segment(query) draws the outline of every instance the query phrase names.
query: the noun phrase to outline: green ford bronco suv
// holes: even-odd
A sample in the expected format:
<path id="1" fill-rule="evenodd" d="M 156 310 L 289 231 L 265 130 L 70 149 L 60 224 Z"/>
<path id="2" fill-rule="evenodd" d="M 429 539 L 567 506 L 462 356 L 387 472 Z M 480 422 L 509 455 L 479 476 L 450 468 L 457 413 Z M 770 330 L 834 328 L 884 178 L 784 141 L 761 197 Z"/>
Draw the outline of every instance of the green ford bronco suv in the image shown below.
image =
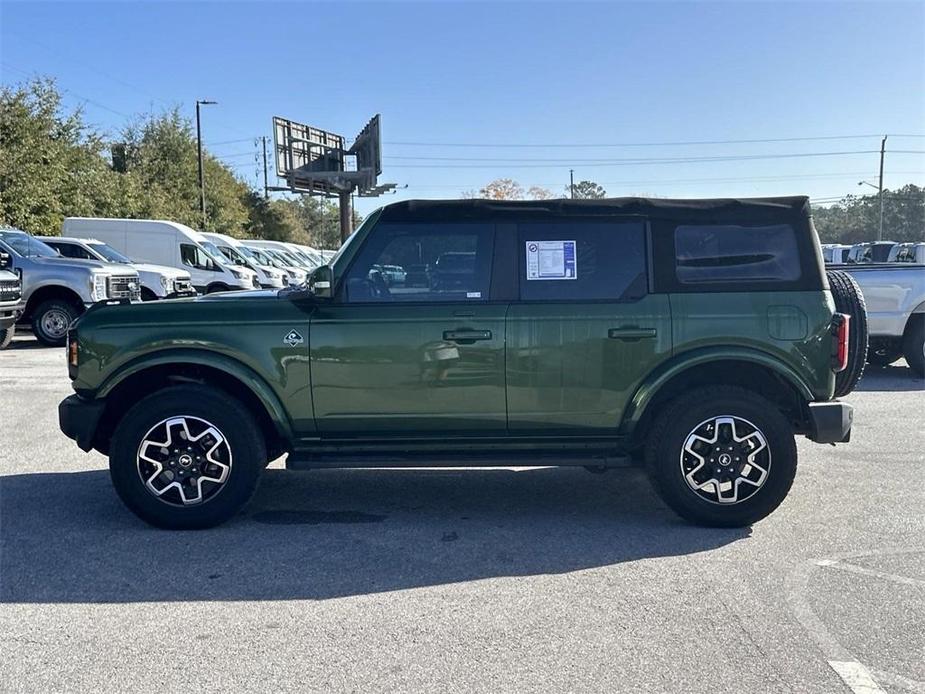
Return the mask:
<path id="1" fill-rule="evenodd" d="M 267 463 L 286 453 L 288 468 L 525 465 L 579 465 L 598 470 L 643 461 L 657 490 L 672 509 L 697 524 L 732 526 L 752 523 L 776 509 L 790 489 L 797 465 L 796 434 L 824 444 L 849 440 L 853 409 L 833 398 L 850 390 L 860 374 L 849 342 L 855 319 L 837 311 L 805 197 L 746 200 L 413 201 L 391 204 L 370 215 L 330 262 L 314 272 L 307 287 L 92 308 L 69 329 L 68 370 L 76 392 L 59 405 L 60 427 L 83 449 L 107 453 L 114 487 L 127 506 L 147 522 L 166 528 L 207 528 L 233 517 L 249 500 Z"/>

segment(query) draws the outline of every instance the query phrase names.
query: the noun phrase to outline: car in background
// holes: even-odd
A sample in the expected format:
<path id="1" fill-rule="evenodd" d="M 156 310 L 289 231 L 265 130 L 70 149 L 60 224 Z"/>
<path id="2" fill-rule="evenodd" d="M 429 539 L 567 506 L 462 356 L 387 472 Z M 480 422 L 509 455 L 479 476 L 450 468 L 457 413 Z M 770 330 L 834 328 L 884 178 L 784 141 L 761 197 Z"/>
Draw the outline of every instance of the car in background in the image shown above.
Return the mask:
<path id="1" fill-rule="evenodd" d="M 104 242 L 125 256 L 142 262 L 166 266 L 186 271 L 190 274 L 194 288 L 201 293 L 235 290 L 248 290 L 260 287 L 253 270 L 242 267 L 232 267 L 217 250 L 210 251 L 205 247 L 210 243 L 198 232 L 182 224 L 166 220 L 139 220 L 129 219 L 68 217 L 62 223 L 62 237 L 93 238 Z"/>
<path id="2" fill-rule="evenodd" d="M 285 262 L 290 264 L 290 266 L 299 268 L 309 273 L 318 266 L 309 256 L 302 252 L 293 244 L 277 241 L 272 241 L 260 239 L 253 239 L 245 241 L 249 246 L 263 249 L 274 252 L 274 256 Z"/>
<path id="3" fill-rule="evenodd" d="M 289 275 L 283 270 L 266 264 L 262 264 L 252 252 L 238 240 L 223 234 L 208 232 L 203 232 L 202 235 L 216 246 L 219 252 L 229 261 L 237 265 L 249 268 L 255 272 L 262 288 L 282 288 L 288 285 Z"/>
<path id="4" fill-rule="evenodd" d="M 9 255 L 12 268 L 21 279 L 21 289 L 24 306 L 17 323 L 30 324 L 37 339 L 46 346 L 64 346 L 69 326 L 92 305 L 111 300 L 141 302 L 139 273 L 129 266 L 104 262 L 64 258 L 57 251 L 21 229 L 0 229 L 0 251 Z"/>
<path id="5" fill-rule="evenodd" d="M 82 239 L 70 237 L 51 237 L 43 236 L 38 238 L 67 258 L 91 260 L 128 265 L 137 271 L 141 282 L 141 298 L 145 301 L 193 296 L 197 293 L 192 285 L 191 277 L 188 272 L 171 267 L 135 262 L 98 239 Z"/>
<path id="6" fill-rule="evenodd" d="M 18 318 L 22 311 L 22 286 L 20 277 L 12 268 L 12 259 L 9 253 L 0 250 L 0 349 L 7 347 L 12 340 Z"/>
<path id="7" fill-rule="evenodd" d="M 892 250 L 889 257 L 888 262 L 905 263 L 909 263 L 921 265 L 925 264 L 925 243 L 921 242 L 909 242 L 897 244 Z"/>
<path id="8" fill-rule="evenodd" d="M 259 251 L 270 258 L 278 265 L 286 270 L 289 274 L 289 284 L 303 284 L 306 280 L 311 269 L 306 267 L 301 259 L 293 257 L 291 253 L 284 247 L 277 247 L 275 241 L 264 241 L 256 239 L 248 239 L 243 243 L 254 252 Z"/>
<path id="9" fill-rule="evenodd" d="M 843 264 L 847 263 L 852 246 L 843 244 L 823 244 L 821 248 L 825 264 Z"/>
<path id="10" fill-rule="evenodd" d="M 854 245 L 851 249 L 846 260 L 846 264 L 883 263 L 887 262 L 891 251 L 896 244 L 894 241 L 879 241 L 875 242 L 865 242 Z"/>
<path id="11" fill-rule="evenodd" d="M 292 260 L 280 254 L 272 249 L 254 246 L 250 240 L 243 241 L 243 244 L 262 264 L 275 267 L 287 273 L 289 286 L 300 286 L 305 283 L 309 273 L 299 265 L 294 265 Z"/>
<path id="12" fill-rule="evenodd" d="M 868 363 L 879 366 L 887 366 L 904 357 L 912 370 L 920 377 L 925 377 L 925 268 L 910 262 L 848 265 L 844 268 L 861 288 L 866 306 L 869 334 Z"/>
<path id="13" fill-rule="evenodd" d="M 403 267 L 391 264 L 379 265 L 378 264 L 373 267 L 381 273 L 386 283 L 390 286 L 401 286 L 405 284 L 407 274 Z"/>

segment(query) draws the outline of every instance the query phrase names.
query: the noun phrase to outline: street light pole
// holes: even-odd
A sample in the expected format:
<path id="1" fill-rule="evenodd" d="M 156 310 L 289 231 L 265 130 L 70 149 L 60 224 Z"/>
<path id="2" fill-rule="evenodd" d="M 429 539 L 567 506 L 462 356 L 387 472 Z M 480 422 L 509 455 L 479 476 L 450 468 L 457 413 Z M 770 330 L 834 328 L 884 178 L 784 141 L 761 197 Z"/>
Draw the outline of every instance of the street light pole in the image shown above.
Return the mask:
<path id="1" fill-rule="evenodd" d="M 206 100 L 196 100 L 196 120 L 197 140 L 198 170 L 200 201 L 200 209 L 202 220 L 202 228 L 206 231 L 207 222 L 205 196 L 204 171 L 203 169 L 202 146 L 200 112 L 201 105 L 214 105 L 218 102 Z"/>
<path id="2" fill-rule="evenodd" d="M 880 163 L 879 176 L 879 222 L 878 241 L 883 241 L 883 216 L 884 212 L 883 201 L 883 178 L 885 151 L 885 144 L 887 139 L 887 135 L 884 135 L 881 143 Z"/>
<path id="3" fill-rule="evenodd" d="M 574 199 L 574 173 L 573 169 L 570 169 L 570 199 Z"/>

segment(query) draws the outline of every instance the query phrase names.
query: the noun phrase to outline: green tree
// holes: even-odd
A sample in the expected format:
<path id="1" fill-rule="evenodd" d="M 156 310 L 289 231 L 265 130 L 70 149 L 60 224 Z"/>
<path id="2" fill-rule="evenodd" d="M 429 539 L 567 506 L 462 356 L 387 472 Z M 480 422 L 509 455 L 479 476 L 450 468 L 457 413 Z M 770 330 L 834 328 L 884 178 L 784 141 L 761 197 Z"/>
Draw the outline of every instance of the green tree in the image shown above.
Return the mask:
<path id="1" fill-rule="evenodd" d="M 70 215 L 114 214 L 132 197 L 132 191 L 120 186 L 105 157 L 106 145 L 101 136 L 84 124 L 80 109 L 65 113 L 53 80 L 40 79 L 21 86 L 0 88 L 0 222 L 36 233 L 59 234 L 63 217 Z"/>
<path id="2" fill-rule="evenodd" d="M 876 239 L 879 231 L 880 207 L 878 194 L 860 196 L 850 195 L 835 203 L 827 206 L 813 206 L 813 220 L 821 241 L 825 243 L 854 243 Z M 894 191 L 884 190 L 883 240 L 904 241 L 925 241 L 925 189 L 910 183 Z"/>
<path id="3" fill-rule="evenodd" d="M 587 180 L 582 180 L 575 184 L 566 186 L 566 195 L 576 199 L 601 199 L 606 198 L 607 194 L 604 188 L 595 182 Z"/>
<path id="4" fill-rule="evenodd" d="M 199 205 L 197 146 L 191 123 L 176 108 L 157 115 L 148 115 L 139 121 L 130 124 L 123 130 L 118 161 L 123 174 L 147 192 L 136 211 L 141 216 L 170 219 L 198 229 L 203 226 Z M 239 235 L 251 219 L 247 204 L 252 201 L 251 191 L 246 184 L 236 178 L 232 171 L 209 153 L 204 151 L 203 162 L 206 196 L 206 230 Z"/>

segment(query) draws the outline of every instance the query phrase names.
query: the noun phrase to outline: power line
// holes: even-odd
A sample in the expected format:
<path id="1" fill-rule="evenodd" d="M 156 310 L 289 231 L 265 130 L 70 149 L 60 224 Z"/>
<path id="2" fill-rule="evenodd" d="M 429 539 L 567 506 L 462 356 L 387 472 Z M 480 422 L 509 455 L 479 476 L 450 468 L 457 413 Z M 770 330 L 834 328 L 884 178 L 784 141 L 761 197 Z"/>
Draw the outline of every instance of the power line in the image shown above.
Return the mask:
<path id="1" fill-rule="evenodd" d="M 437 168 L 462 169 L 466 168 L 483 169 L 505 166 L 516 169 L 537 168 L 549 168 L 554 164 L 575 163 L 587 167 L 631 166 L 717 162 L 748 161 L 856 155 L 879 153 L 879 150 L 858 150 L 852 151 L 819 152 L 753 155 L 738 155 L 724 156 L 620 159 L 604 160 L 526 160 L 546 163 L 510 163 L 518 160 L 481 160 L 486 163 L 477 164 L 390 164 L 388 168 L 416 168 L 420 169 Z M 894 150 L 889 154 L 925 154 L 925 150 Z M 463 159 L 459 161 L 470 161 Z"/>
<path id="2" fill-rule="evenodd" d="M 449 142 L 392 141 L 388 141 L 383 144 L 400 146 L 442 147 L 488 148 L 602 148 L 609 147 L 613 148 L 717 145 L 821 141 L 880 138 L 882 133 L 875 134 L 820 136 L 805 137 L 738 139 L 649 142 L 597 143 L 491 143 L 477 142 L 471 143 Z M 925 138 L 925 135 L 912 134 L 890 135 L 896 138 Z"/>

